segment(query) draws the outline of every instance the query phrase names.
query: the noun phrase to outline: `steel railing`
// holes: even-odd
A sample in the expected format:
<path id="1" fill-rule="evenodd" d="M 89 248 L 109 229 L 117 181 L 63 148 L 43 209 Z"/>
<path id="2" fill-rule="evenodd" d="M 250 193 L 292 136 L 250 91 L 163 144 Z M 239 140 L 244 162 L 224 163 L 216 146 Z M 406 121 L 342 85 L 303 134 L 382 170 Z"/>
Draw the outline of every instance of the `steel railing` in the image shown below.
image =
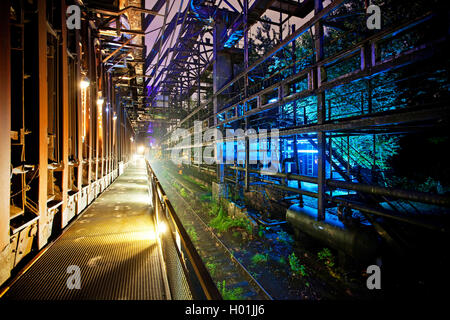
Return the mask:
<path id="1" fill-rule="evenodd" d="M 153 215 L 163 258 L 171 299 L 180 300 L 189 300 L 193 299 L 198 300 L 222 300 L 221 295 L 186 231 L 148 161 L 146 161 L 150 196 L 153 208 Z"/>

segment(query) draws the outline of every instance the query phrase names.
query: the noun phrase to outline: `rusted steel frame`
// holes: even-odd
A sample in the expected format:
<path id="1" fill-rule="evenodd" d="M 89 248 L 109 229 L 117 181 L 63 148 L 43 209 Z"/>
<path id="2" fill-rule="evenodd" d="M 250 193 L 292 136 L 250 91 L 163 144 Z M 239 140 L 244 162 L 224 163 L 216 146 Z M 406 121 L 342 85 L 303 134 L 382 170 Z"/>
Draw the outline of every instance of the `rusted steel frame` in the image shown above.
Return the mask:
<path id="1" fill-rule="evenodd" d="M 105 27 L 98 30 L 101 34 L 102 30 L 103 32 L 107 32 L 114 31 L 114 32 L 118 31 L 118 33 L 123 33 L 128 34 L 145 36 L 145 32 L 141 30 L 136 30 L 120 29 L 118 30 L 114 28 L 109 28 Z"/>
<path id="2" fill-rule="evenodd" d="M 82 189 L 83 170 L 85 170 L 85 166 L 83 163 L 83 144 L 82 137 L 83 133 L 82 129 L 84 118 L 83 120 L 82 105 L 80 84 L 81 78 L 81 65 L 80 38 L 80 31 L 75 29 L 76 49 L 76 57 L 77 55 L 76 64 L 76 98 L 77 104 L 76 113 L 78 121 L 77 122 L 77 138 L 78 158 L 77 177 L 77 189 L 80 193 Z M 81 193 L 78 195 L 78 202 L 80 199 Z"/>
<path id="3" fill-rule="evenodd" d="M 0 50 L 0 89 L 2 93 L 0 96 L 0 147 L 2 152 L 0 154 L 0 181 L 5 182 L 0 185 L 0 254 L 9 243 L 10 213 L 10 184 L 5 181 L 10 180 L 11 150 L 11 140 L 10 136 L 11 124 L 11 65 L 10 48 L 9 1 L 0 1 L 0 46 L 3 50 Z M 0 274 L 0 284 L 2 279 Z"/>
<path id="4" fill-rule="evenodd" d="M 69 170 L 68 162 L 69 136 L 69 98 L 68 94 L 69 90 L 69 83 L 68 75 L 69 77 L 67 47 L 68 47 L 67 40 L 67 29 L 65 21 L 66 17 L 66 6 L 65 1 L 61 1 L 61 36 L 62 41 L 61 46 L 61 57 L 62 61 L 61 66 L 62 94 L 62 139 L 63 143 L 62 148 L 62 161 L 63 167 L 62 190 L 62 195 L 63 201 L 61 209 L 61 213 L 64 213 L 68 203 L 68 192 Z M 62 218 L 60 227 L 63 228 L 66 221 Z"/>
<path id="5" fill-rule="evenodd" d="M 95 12 L 106 15 L 117 16 L 124 14 L 125 12 L 130 10 L 135 11 L 141 12 L 141 13 L 153 15 L 158 16 L 164 16 L 158 12 L 151 10 L 134 6 L 128 6 L 118 11 L 99 9 L 90 9 Z"/>
<path id="6" fill-rule="evenodd" d="M 136 36 L 137 35 L 133 35 L 132 37 L 125 42 L 118 48 L 115 50 L 109 55 L 104 59 L 103 59 L 102 63 L 105 63 L 118 52 L 132 41 Z"/>
<path id="7" fill-rule="evenodd" d="M 346 0 L 335 0 L 309 20 L 293 33 L 284 40 L 277 45 L 265 55 L 256 61 L 245 70 L 240 73 L 232 80 L 226 84 L 219 90 L 217 91 L 216 95 L 220 94 L 230 86 L 237 81 L 243 77 L 259 65 L 272 56 L 281 49 L 299 37 L 304 32 L 310 28 L 333 10 L 343 3 Z"/>
<path id="8" fill-rule="evenodd" d="M 39 227 L 38 248 L 41 249 L 47 242 L 47 234 L 45 233 L 48 221 L 47 210 L 47 204 L 48 196 L 47 192 L 48 174 L 48 102 L 47 64 L 47 37 L 46 0 L 37 0 L 38 10 L 38 67 L 39 73 L 38 77 L 39 108 L 39 182 L 38 203 L 38 207 L 40 215 L 39 220 Z"/>

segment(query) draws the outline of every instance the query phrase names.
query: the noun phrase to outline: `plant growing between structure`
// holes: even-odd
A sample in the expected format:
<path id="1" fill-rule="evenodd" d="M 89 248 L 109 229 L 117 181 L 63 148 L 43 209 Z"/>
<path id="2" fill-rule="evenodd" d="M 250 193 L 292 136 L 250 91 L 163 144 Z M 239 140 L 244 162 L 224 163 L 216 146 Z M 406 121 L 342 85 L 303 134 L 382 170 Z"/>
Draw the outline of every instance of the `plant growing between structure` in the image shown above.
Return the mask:
<path id="1" fill-rule="evenodd" d="M 180 193 L 180 194 L 183 198 L 187 198 L 188 196 L 188 195 L 185 189 L 183 188 L 181 188 Z"/>
<path id="2" fill-rule="evenodd" d="M 263 238 L 265 229 L 264 227 L 260 225 L 258 228 L 258 236 L 261 238 Z"/>
<path id="3" fill-rule="evenodd" d="M 278 233 L 277 231 L 277 237 L 276 239 L 281 243 L 287 245 L 291 244 L 293 241 L 293 240 L 292 236 L 287 233 L 288 232 L 283 231 L 279 231 Z"/>
<path id="4" fill-rule="evenodd" d="M 220 232 L 224 232 L 234 228 L 240 228 L 245 230 L 251 234 L 252 228 L 250 222 L 246 219 L 242 218 L 236 219 L 229 217 L 225 209 L 219 204 L 218 208 L 212 208 L 212 213 L 214 213 L 217 209 L 217 213 L 213 219 L 209 223 L 209 225 Z"/>
<path id="5" fill-rule="evenodd" d="M 217 282 L 217 287 L 222 296 L 224 300 L 242 300 L 243 298 L 243 289 L 240 287 L 229 289 L 226 286 L 226 281 L 224 280 L 221 282 Z"/>
<path id="6" fill-rule="evenodd" d="M 202 194 L 200 197 L 200 201 L 205 202 L 210 202 L 212 197 L 211 198 L 211 194 L 207 193 L 209 194 Z"/>
<path id="7" fill-rule="evenodd" d="M 331 252 L 328 248 L 323 248 L 322 250 L 318 252 L 318 256 L 319 260 L 323 261 L 326 266 L 330 268 L 334 267 L 335 263 L 333 254 Z"/>
<path id="8" fill-rule="evenodd" d="M 211 276 L 214 277 L 216 274 L 217 269 L 217 265 L 215 263 L 211 262 L 208 262 L 207 261 L 206 266 L 209 271 Z"/>
<path id="9" fill-rule="evenodd" d="M 293 251 L 289 256 L 288 258 L 290 267 L 292 272 L 295 274 L 293 275 L 298 275 L 303 277 L 308 276 L 305 266 L 301 264 L 299 259 L 295 254 Z"/>
<path id="10" fill-rule="evenodd" d="M 191 240 L 194 242 L 198 241 L 198 235 L 193 227 L 189 227 L 187 230 L 187 232 Z"/>
<path id="11" fill-rule="evenodd" d="M 214 198 L 210 205 L 210 210 L 209 208 L 208 214 L 211 216 L 217 216 L 217 215 L 219 211 L 219 205 L 215 199 Z"/>
<path id="12" fill-rule="evenodd" d="M 257 265 L 255 264 L 267 263 L 269 259 L 269 255 L 267 253 L 265 254 L 256 253 L 251 259 L 252 263 L 253 264 Z"/>

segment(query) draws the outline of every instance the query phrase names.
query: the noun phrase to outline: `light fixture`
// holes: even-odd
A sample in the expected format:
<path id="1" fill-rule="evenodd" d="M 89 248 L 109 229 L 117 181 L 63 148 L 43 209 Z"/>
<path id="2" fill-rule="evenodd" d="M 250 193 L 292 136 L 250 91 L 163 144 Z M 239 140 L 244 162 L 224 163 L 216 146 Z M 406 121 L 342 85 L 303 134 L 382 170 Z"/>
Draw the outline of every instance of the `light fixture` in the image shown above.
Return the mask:
<path id="1" fill-rule="evenodd" d="M 116 113 L 114 113 L 113 118 L 114 122 L 115 121 L 117 120 L 117 116 Z"/>
<path id="2" fill-rule="evenodd" d="M 100 107 L 102 106 L 104 102 L 104 98 L 100 97 L 97 99 L 97 106 Z"/>
<path id="3" fill-rule="evenodd" d="M 130 137 L 130 141 L 133 142 L 134 142 L 134 138 L 132 137 Z"/>
<path id="4" fill-rule="evenodd" d="M 90 82 L 88 78 L 86 77 L 84 77 L 80 82 L 80 87 L 83 89 L 85 89 L 89 87 L 90 86 Z"/>
<path id="5" fill-rule="evenodd" d="M 167 229 L 167 225 L 164 221 L 160 221 L 158 224 L 158 232 L 159 234 L 163 234 L 166 233 Z"/>
<path id="6" fill-rule="evenodd" d="M 140 155 L 144 154 L 145 148 L 145 147 L 141 145 L 142 146 L 139 146 L 137 150 L 138 154 L 142 154 Z"/>

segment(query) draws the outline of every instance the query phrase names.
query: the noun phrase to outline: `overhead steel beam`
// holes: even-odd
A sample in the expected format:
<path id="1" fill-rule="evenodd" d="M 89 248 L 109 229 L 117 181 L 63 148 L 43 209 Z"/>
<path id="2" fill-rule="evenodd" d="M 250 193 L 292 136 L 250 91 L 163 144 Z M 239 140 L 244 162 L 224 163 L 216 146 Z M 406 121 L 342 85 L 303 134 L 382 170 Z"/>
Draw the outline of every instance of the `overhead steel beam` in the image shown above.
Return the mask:
<path id="1" fill-rule="evenodd" d="M 137 11 L 142 13 L 151 15 L 156 16 L 164 16 L 157 11 L 156 11 L 143 8 L 134 6 L 129 6 L 117 11 L 101 9 L 88 9 L 90 10 L 97 13 L 105 15 L 116 16 L 122 15 L 123 14 L 128 11 Z"/>
<path id="2" fill-rule="evenodd" d="M 119 29 L 119 30 L 115 28 L 104 27 L 97 30 L 101 33 L 103 32 L 104 33 L 106 32 L 108 36 L 111 33 L 115 33 L 115 34 L 119 33 L 120 34 L 122 33 L 136 35 L 144 36 L 145 34 L 145 32 L 141 30 L 135 30 L 123 29 Z"/>
<path id="3" fill-rule="evenodd" d="M 136 35 L 134 35 L 131 37 L 118 48 L 115 50 L 105 58 L 103 59 L 102 63 L 105 63 L 118 52 L 122 49 L 136 37 Z"/>

